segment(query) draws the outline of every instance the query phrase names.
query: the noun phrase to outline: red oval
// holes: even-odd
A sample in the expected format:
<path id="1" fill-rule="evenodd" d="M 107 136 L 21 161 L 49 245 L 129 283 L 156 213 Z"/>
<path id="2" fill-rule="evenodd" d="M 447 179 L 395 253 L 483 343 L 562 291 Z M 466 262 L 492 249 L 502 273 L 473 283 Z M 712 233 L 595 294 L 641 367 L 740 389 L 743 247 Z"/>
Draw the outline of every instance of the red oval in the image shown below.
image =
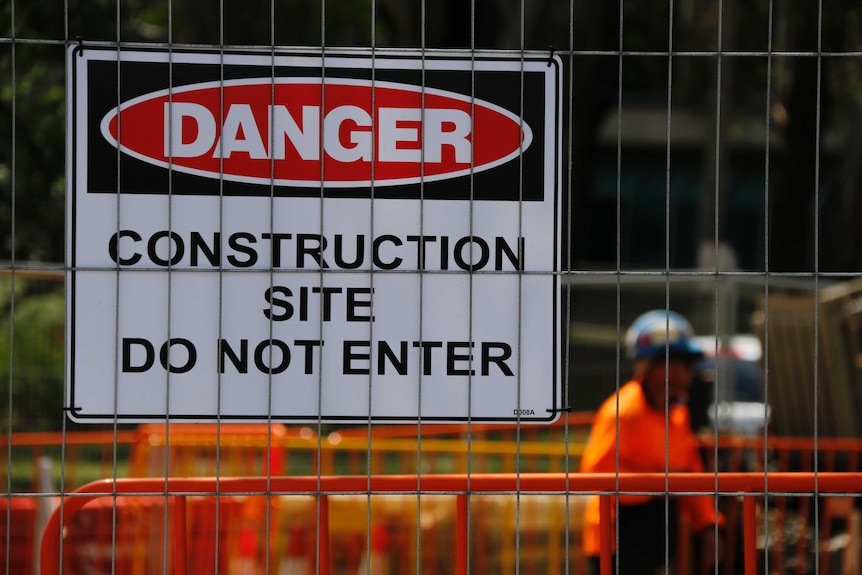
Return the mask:
<path id="1" fill-rule="evenodd" d="M 103 137 L 122 151 L 145 162 L 205 177 L 252 183 L 294 186 L 318 186 L 339 187 L 385 186 L 445 179 L 486 170 L 514 159 L 530 145 L 533 135 L 528 125 L 512 113 L 493 104 L 456 93 L 405 84 L 348 79 L 258 78 L 189 85 L 147 94 L 124 103 L 107 114 L 101 122 Z M 172 143 L 165 135 L 172 131 L 176 134 Z M 419 148 L 424 136 L 425 153 Z"/>

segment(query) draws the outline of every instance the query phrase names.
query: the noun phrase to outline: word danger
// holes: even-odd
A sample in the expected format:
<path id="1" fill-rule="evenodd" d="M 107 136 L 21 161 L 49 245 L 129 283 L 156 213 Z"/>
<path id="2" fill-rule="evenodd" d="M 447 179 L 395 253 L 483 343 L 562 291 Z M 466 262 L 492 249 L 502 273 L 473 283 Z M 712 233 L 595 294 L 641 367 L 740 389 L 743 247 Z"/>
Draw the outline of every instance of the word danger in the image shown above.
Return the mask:
<path id="1" fill-rule="evenodd" d="M 482 376 L 501 375 L 513 378 L 514 372 L 508 362 L 512 357 L 512 345 L 503 342 L 441 341 L 400 341 L 396 342 L 359 340 L 347 340 L 340 343 L 342 375 L 396 374 L 405 376 L 422 366 L 422 374 L 426 376 L 437 375 L 442 368 L 446 376 Z M 287 371 L 294 363 L 294 356 L 298 356 L 300 365 L 295 368 L 307 375 L 314 374 L 319 361 L 320 348 L 324 346 L 324 341 L 298 339 L 288 342 L 277 339 L 267 339 L 253 344 L 246 338 L 235 341 L 221 339 L 217 342 L 218 372 L 246 374 L 253 370 L 263 373 L 276 375 Z M 158 348 L 158 363 L 164 370 L 178 374 L 190 372 L 198 362 L 198 351 L 195 344 L 184 338 L 172 338 L 159 346 L 144 338 L 122 338 L 122 372 L 127 373 L 145 373 L 156 367 Z M 411 349 L 418 349 L 420 354 L 410 354 Z"/>
<path id="2" fill-rule="evenodd" d="M 354 105 L 337 106 L 324 115 L 319 106 L 302 106 L 298 122 L 285 105 L 268 106 L 259 112 L 260 118 L 256 117 L 250 104 L 239 103 L 228 106 L 222 126 L 218 129 L 214 114 L 202 104 L 177 102 L 164 104 L 165 135 L 164 157 L 189 158 L 210 154 L 214 158 L 230 158 L 233 154 L 245 153 L 249 158 L 284 160 L 290 147 L 303 161 L 320 160 L 321 150 L 339 162 L 371 161 L 374 148 L 372 141 L 372 116 L 362 108 Z M 452 146 L 455 163 L 469 163 L 472 152 L 470 114 L 459 110 L 406 108 L 378 108 L 378 128 L 375 133 L 379 162 L 422 162 L 422 149 L 419 145 L 420 128 L 423 132 L 424 156 L 426 162 L 437 163 L 442 161 L 444 146 Z M 257 129 L 260 124 L 271 127 L 273 139 L 270 149 L 263 143 L 269 139 Z M 184 137 L 184 128 L 189 123 L 197 129 L 185 131 L 194 134 L 191 138 Z"/>
<path id="3" fill-rule="evenodd" d="M 480 271 L 488 267 L 496 271 L 511 270 L 524 271 L 525 240 L 522 236 L 513 241 L 503 237 L 412 235 L 403 236 L 387 234 L 372 237 L 337 234 L 332 236 L 304 233 L 265 233 L 235 232 L 227 236 L 227 250 L 222 250 L 222 233 L 216 232 L 206 235 L 193 231 L 186 236 L 170 230 L 160 230 L 146 236 L 134 230 L 123 229 L 112 234 L 108 241 L 108 252 L 112 261 L 121 266 L 151 264 L 160 267 L 176 266 L 249 268 L 259 264 L 262 255 L 269 258 L 269 264 L 276 269 L 357 269 L 373 265 L 376 269 L 390 270 L 402 268 L 417 269 Z"/>
<path id="4" fill-rule="evenodd" d="M 490 169 L 518 157 L 531 145 L 532 129 L 517 115 L 501 107 L 465 94 L 409 84 L 344 78 L 253 78 L 185 85 L 141 95 L 108 112 L 100 121 L 103 138 L 121 151 L 147 163 L 203 177 L 258 184 L 293 186 L 358 187 L 399 185 L 413 182 L 442 180 Z"/>

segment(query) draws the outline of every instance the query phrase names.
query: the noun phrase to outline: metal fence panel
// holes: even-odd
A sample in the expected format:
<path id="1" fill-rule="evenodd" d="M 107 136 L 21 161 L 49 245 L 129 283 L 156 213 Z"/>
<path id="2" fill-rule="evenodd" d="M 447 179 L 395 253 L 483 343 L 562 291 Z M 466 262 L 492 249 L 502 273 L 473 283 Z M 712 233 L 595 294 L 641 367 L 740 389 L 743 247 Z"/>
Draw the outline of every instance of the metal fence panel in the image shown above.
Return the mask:
<path id="1" fill-rule="evenodd" d="M 702 558 L 692 518 L 682 515 L 676 532 L 674 502 L 710 492 L 725 527 L 707 532 L 726 573 L 859 573 L 862 568 L 858 477 L 860 448 L 860 177 L 862 173 L 862 6 L 858 2 L 515 0 L 341 0 L 161 2 L 9 0 L 0 9 L 0 573 L 57 573 L 584 573 L 589 568 L 582 539 L 589 498 L 599 492 L 622 496 L 604 510 L 618 514 L 631 496 L 647 495 L 664 505 L 653 522 L 660 552 L 680 573 L 720 571 Z M 691 322 L 705 352 L 686 400 L 707 477 L 677 477 L 668 440 L 656 477 L 631 477 L 617 446 L 612 489 L 581 469 L 595 411 L 632 378 L 625 335 L 633 320 L 649 309 L 677 310 Z M 80 51 L 97 53 L 108 84 L 74 105 Z M 85 225 L 73 193 L 83 172 L 104 203 Z M 98 423 L 87 423 L 70 383 L 76 380 L 104 384 L 94 396 Z M 82 113 L 105 116 L 93 153 L 75 126 Z M 495 129 L 487 139 L 509 149 L 496 159 L 477 155 L 483 118 Z M 362 202 L 332 167 L 338 159 L 362 176 Z M 207 383 L 190 394 L 181 382 L 196 361 L 208 369 Z M 79 255 L 72 240 L 103 229 L 116 234 Z M 250 78 L 258 82 L 257 109 L 229 95 Z M 365 86 L 369 113 L 337 91 L 339 85 Z M 184 344 L 191 329 L 219 343 L 206 353 Z M 127 325 L 149 325 L 160 341 L 124 335 Z M 387 93 L 395 84 L 413 87 L 410 107 Z M 615 525 L 602 550 L 624 544 L 625 526 Z M 209 109 L 187 99 L 192 87 L 210 92 Z M 461 168 L 452 180 L 434 171 L 446 158 Z M 461 90 L 457 112 L 444 117 L 442 101 Z M 307 325 L 300 336 L 283 326 L 295 313 Z M 183 63 L 190 53 L 205 54 L 207 71 Z M 248 401 L 257 407 L 253 419 L 230 406 Z M 148 118 L 122 114 L 138 105 L 153 107 Z M 75 314 L 77 299 L 87 300 L 90 319 Z M 318 88 L 319 102 L 300 99 L 309 86 Z M 188 227 L 197 218 L 209 222 L 206 233 Z M 536 90 L 552 97 L 538 113 Z M 554 193 L 549 220 L 541 196 Z M 303 399 L 301 418 L 284 414 Z M 237 385 L 231 372 L 255 374 Z M 80 334 L 97 332 L 91 349 Z M 256 316 L 253 330 L 239 316 Z"/>

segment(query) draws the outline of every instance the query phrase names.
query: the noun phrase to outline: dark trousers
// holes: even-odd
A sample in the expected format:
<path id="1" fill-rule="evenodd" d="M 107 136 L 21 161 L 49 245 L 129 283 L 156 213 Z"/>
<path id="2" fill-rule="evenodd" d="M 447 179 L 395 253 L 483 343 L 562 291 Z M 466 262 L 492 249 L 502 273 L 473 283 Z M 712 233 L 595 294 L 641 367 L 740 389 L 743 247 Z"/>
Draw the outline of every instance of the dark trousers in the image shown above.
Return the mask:
<path id="1" fill-rule="evenodd" d="M 612 558 L 613 574 L 617 573 L 617 561 L 619 565 L 619 575 L 653 575 L 666 565 L 666 554 L 671 564 L 674 558 L 677 535 L 678 513 L 675 499 L 668 500 L 667 513 L 664 498 L 655 498 L 641 505 L 620 505 L 617 514 L 617 526 L 619 533 L 617 544 L 617 555 Z M 588 557 L 588 567 L 590 575 L 599 575 L 599 557 Z"/>

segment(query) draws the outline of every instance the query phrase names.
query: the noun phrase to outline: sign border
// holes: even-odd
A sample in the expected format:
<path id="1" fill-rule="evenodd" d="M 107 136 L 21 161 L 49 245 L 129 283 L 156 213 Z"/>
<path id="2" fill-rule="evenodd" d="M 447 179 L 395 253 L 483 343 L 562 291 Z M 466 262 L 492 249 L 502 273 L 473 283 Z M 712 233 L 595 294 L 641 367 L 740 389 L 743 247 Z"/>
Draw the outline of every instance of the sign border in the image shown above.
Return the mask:
<path id="1" fill-rule="evenodd" d="M 311 422 L 341 424 L 350 423 L 482 423 L 551 424 L 566 410 L 561 404 L 564 396 L 561 359 L 563 335 L 561 331 L 561 221 L 563 188 L 562 167 L 562 60 L 556 55 L 543 56 L 518 52 L 509 53 L 454 50 L 436 50 L 430 53 L 419 50 L 307 50 L 206 50 L 198 47 L 171 49 L 136 47 L 123 51 L 113 48 L 72 45 L 67 52 L 67 141 L 69 162 L 67 168 L 67 209 L 68 217 L 66 278 L 67 282 L 66 375 L 67 404 L 64 408 L 71 420 L 80 423 L 202 422 L 224 421 L 229 422 Z M 479 417 L 470 415 L 463 417 L 413 416 L 336 416 L 320 413 L 306 416 L 294 415 L 238 415 L 217 413 L 213 415 L 172 413 L 158 414 L 138 413 L 82 414 L 76 405 L 75 380 L 76 345 L 74 335 L 77 318 L 76 297 L 76 273 L 94 269 L 78 270 L 75 241 L 77 237 L 77 183 L 79 151 L 76 145 L 78 134 L 78 64 L 84 51 L 93 50 L 115 54 L 119 65 L 123 55 L 139 53 L 157 53 L 253 56 L 296 56 L 338 58 L 365 60 L 379 58 L 443 62 L 450 61 L 501 61 L 542 62 L 552 69 L 554 110 L 553 137 L 545 136 L 545 141 L 553 144 L 554 267 L 552 286 L 553 330 L 552 404 L 544 416 Z M 113 374 L 115 402 L 117 386 L 116 361 L 119 347 L 115 347 Z M 518 369 L 518 390 L 519 403 L 522 375 Z"/>

